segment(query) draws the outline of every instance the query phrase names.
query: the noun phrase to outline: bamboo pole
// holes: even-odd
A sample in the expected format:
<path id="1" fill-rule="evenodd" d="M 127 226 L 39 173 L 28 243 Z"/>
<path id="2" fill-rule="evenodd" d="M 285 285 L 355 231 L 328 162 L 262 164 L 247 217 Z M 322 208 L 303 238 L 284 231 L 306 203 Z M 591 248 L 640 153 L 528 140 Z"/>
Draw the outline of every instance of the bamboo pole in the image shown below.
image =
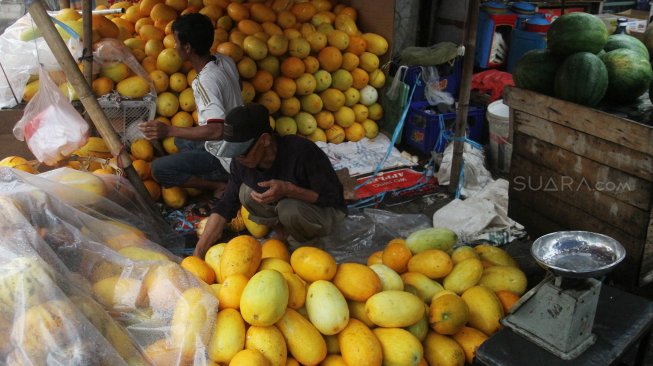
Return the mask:
<path id="1" fill-rule="evenodd" d="M 452 162 L 450 173 L 449 193 L 455 193 L 458 187 L 460 170 L 463 164 L 464 143 L 462 140 L 465 134 L 466 129 L 470 95 L 476 45 L 477 28 L 480 6 L 480 0 L 469 0 L 468 9 L 466 19 L 464 46 L 465 50 L 463 61 L 461 83 L 459 94 L 455 126 L 455 135 Z"/>
<path id="2" fill-rule="evenodd" d="M 32 17 L 69 81 L 74 88 L 80 100 L 86 109 L 99 133 L 107 144 L 112 154 L 117 160 L 119 166 L 123 167 L 127 177 L 134 187 L 136 191 L 145 201 L 152 214 L 160 216 L 159 212 L 155 209 L 154 204 L 140 177 L 132 165 L 131 158 L 124 148 L 120 140 L 94 95 L 91 88 L 87 83 L 67 47 L 48 16 L 41 0 L 35 0 L 28 5 L 28 11 Z"/>
<path id="3" fill-rule="evenodd" d="M 92 42 L 92 7 L 91 0 L 82 0 L 82 5 L 83 43 L 82 61 L 84 78 L 89 86 L 92 86 L 93 65 Z M 92 122 L 91 118 L 88 112 L 84 114 L 87 122 Z"/>

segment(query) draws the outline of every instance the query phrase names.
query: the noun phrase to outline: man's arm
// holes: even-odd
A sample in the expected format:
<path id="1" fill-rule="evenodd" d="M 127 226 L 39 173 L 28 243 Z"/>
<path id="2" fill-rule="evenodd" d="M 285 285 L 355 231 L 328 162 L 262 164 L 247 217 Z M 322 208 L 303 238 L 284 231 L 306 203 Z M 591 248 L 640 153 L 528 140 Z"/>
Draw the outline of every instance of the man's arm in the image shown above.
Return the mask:
<path id="1" fill-rule="evenodd" d="M 220 215 L 216 213 L 212 213 L 206 223 L 204 231 L 198 241 L 194 251 L 194 255 L 204 259 L 204 257 L 209 248 L 217 242 L 222 236 L 223 232 L 226 222 L 225 218 Z"/>
<path id="2" fill-rule="evenodd" d="M 189 140 L 206 141 L 221 140 L 223 133 L 223 123 L 217 122 L 208 123 L 204 126 L 190 127 L 182 127 L 170 126 L 162 122 L 155 120 L 152 121 L 144 122 L 139 125 L 139 128 L 146 138 L 150 140 L 168 137 L 177 137 Z"/>

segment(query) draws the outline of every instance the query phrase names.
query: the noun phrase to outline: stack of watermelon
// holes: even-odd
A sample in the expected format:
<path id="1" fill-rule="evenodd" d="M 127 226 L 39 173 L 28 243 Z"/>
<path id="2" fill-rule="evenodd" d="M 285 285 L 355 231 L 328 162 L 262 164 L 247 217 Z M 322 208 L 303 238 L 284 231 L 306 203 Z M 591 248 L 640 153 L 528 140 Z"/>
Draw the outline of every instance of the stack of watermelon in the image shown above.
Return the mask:
<path id="1" fill-rule="evenodd" d="M 576 12 L 563 15 L 552 24 L 547 34 L 548 42 L 548 49 L 530 51 L 524 54 L 517 64 L 513 74 L 514 81 L 518 87 L 535 91 L 586 106 L 595 106 L 601 102 L 612 103 L 627 103 L 635 100 L 647 91 L 653 80 L 653 72 L 649 59 L 649 53 L 645 45 L 637 39 L 628 35 L 608 35 L 605 25 L 599 18 L 587 13 Z"/>

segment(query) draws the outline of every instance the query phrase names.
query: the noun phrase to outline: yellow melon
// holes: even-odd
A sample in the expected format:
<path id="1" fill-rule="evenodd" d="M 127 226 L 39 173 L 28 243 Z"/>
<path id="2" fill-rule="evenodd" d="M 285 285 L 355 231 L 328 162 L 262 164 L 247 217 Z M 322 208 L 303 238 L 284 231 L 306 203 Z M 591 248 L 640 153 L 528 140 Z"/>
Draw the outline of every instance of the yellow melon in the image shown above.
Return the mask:
<path id="1" fill-rule="evenodd" d="M 281 273 L 275 270 L 265 269 L 255 274 L 247 283 L 242 293 L 240 300 L 240 311 L 245 321 L 251 325 L 262 326 L 271 326 L 283 317 L 287 307 L 289 295 L 288 285 L 285 279 Z"/>
<path id="2" fill-rule="evenodd" d="M 274 326 L 265 327 L 255 326 L 250 326 L 246 333 L 245 349 L 258 350 L 273 365 L 286 365 L 287 357 L 287 348 L 285 340 L 282 333 Z"/>
<path id="3" fill-rule="evenodd" d="M 262 252 L 261 246 L 256 238 L 248 235 L 243 235 L 233 238 L 228 242 L 220 259 L 220 270 L 221 280 L 232 274 L 241 273 L 247 277 L 251 278 L 260 264 Z"/>
<path id="4" fill-rule="evenodd" d="M 348 365 L 372 365 L 381 366 L 383 359 L 383 352 L 381 344 L 373 332 L 369 329 L 367 325 L 359 320 L 355 319 L 350 319 L 348 325 L 337 335 L 340 353 L 345 361 Z"/>
<path id="5" fill-rule="evenodd" d="M 306 282 L 302 279 L 297 274 L 293 273 L 283 272 L 282 274 L 286 280 L 289 290 L 289 294 L 288 307 L 296 310 L 301 308 L 305 305 L 306 295 Z"/>
<path id="6" fill-rule="evenodd" d="M 211 336 L 211 329 L 214 328 L 217 310 L 217 301 L 214 295 L 203 288 L 195 287 L 191 287 L 183 292 L 177 301 L 172 316 L 170 332 L 171 338 L 175 345 L 180 347 L 183 355 L 192 359 L 198 350 L 204 351 L 208 346 Z"/>
<path id="7" fill-rule="evenodd" d="M 169 188 L 162 188 L 162 196 L 165 204 L 172 208 L 178 209 L 182 207 L 186 204 L 187 198 L 187 192 L 180 187 L 171 187 Z"/>
<path id="8" fill-rule="evenodd" d="M 340 291 L 342 292 L 346 299 L 356 301 L 365 301 L 373 295 L 381 291 L 381 281 L 373 270 L 367 266 L 357 263 L 342 263 L 338 268 L 334 277 L 333 282 Z"/>
<path id="9" fill-rule="evenodd" d="M 302 246 L 294 250 L 290 258 L 290 262 L 295 272 L 305 281 L 312 282 L 319 280 L 330 280 L 335 276 L 337 266 L 335 260 L 332 255 L 321 249 L 313 247 Z"/>
<path id="10" fill-rule="evenodd" d="M 176 72 L 181 68 L 183 61 L 175 49 L 165 49 L 157 56 L 157 60 L 156 64 L 158 69 L 163 71 L 170 75 L 174 74 Z"/>
<path id="11" fill-rule="evenodd" d="M 208 355 L 210 359 L 216 362 L 229 363 L 238 352 L 244 349 L 245 341 L 245 323 L 242 317 L 238 311 L 232 308 L 228 308 L 218 312 L 213 333 L 208 346 Z"/>
<path id="12" fill-rule="evenodd" d="M 136 139 L 131 143 L 130 147 L 130 151 L 133 156 L 137 159 L 141 159 L 147 161 L 151 161 L 154 156 L 154 150 L 152 144 L 148 140 L 144 139 Z"/>
<path id="13" fill-rule="evenodd" d="M 383 360 L 384 364 L 411 366 L 417 366 L 423 358 L 423 347 L 419 340 L 409 332 L 403 329 L 397 328 L 375 328 L 373 331 L 380 343 L 383 351 Z"/>
<path id="14" fill-rule="evenodd" d="M 324 339 L 317 329 L 305 318 L 295 310 L 288 308 L 285 313 L 276 325 L 283 335 L 287 345 L 288 349 L 295 359 L 301 363 L 308 365 L 315 365 L 319 363 L 326 357 L 327 353 L 326 343 Z"/>

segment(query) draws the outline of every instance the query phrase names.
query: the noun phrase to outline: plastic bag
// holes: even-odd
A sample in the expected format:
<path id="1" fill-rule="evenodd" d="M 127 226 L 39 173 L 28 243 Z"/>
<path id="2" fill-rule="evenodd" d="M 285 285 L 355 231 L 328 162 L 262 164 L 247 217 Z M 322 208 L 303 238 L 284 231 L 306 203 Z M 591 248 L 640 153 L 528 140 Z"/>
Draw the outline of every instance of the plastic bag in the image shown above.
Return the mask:
<path id="1" fill-rule="evenodd" d="M 466 200 L 455 199 L 434 213 L 433 218 L 433 225 L 450 228 L 458 235 L 460 242 L 471 245 L 475 241 L 480 240 L 492 242 L 496 245 L 504 245 L 517 238 L 524 237 L 526 233 L 523 226 L 508 217 L 508 180 L 500 179 L 487 184 L 482 190 Z M 475 215 L 469 215 L 472 211 Z"/>
<path id="2" fill-rule="evenodd" d="M 0 209 L 4 214 L 0 229 L 0 267 L 11 242 L 17 254 L 34 258 L 49 265 L 43 270 L 22 270 L 27 274 L 38 273 L 38 279 L 51 277 L 50 286 L 29 286 L 37 291 L 21 292 L 21 287 L 5 287 L 0 277 L 0 364 L 11 363 L 15 357 L 30 354 L 30 364 L 73 365 L 209 365 L 208 352 L 209 341 L 214 332 L 218 302 L 210 287 L 179 266 L 180 259 L 158 244 L 157 238 L 172 230 L 164 223 L 158 223 L 141 207 L 123 208 L 111 200 L 109 190 L 89 191 L 89 183 L 80 187 L 81 176 L 93 177 L 93 174 L 62 168 L 38 175 L 33 175 L 9 168 L 0 168 Z M 21 315 L 36 305 L 39 314 L 55 314 L 65 318 L 61 327 L 52 327 L 46 321 L 42 327 L 26 327 L 17 314 L 2 324 L 3 295 L 20 298 L 22 293 L 34 294 L 13 307 Z M 15 340 L 3 351 L 3 336 L 16 334 Z M 28 337 L 39 337 L 46 342 L 17 342 Z M 60 355 L 70 355 L 69 362 L 58 362 Z M 55 306 L 48 305 L 51 300 L 61 301 Z M 72 355 L 83 356 L 78 363 Z M 49 362 L 41 362 L 43 354 Z M 178 235 L 177 242 L 184 240 Z"/>
<path id="3" fill-rule="evenodd" d="M 506 60 L 505 55 L 506 57 L 507 46 L 502 34 L 495 31 L 492 41 L 491 49 L 489 59 L 489 64 L 500 65 L 504 64 L 505 60 Z"/>
<path id="4" fill-rule="evenodd" d="M 409 65 L 434 66 L 449 62 L 461 53 L 460 47 L 453 43 L 449 42 L 442 42 L 429 47 L 407 47 L 401 51 L 398 57 L 399 62 L 404 65 Z"/>
<path id="5" fill-rule="evenodd" d="M 39 161 L 52 166 L 87 143 L 89 131 L 88 124 L 66 99 L 42 67 L 39 73 L 40 89 L 26 107 L 22 118 L 14 126 L 13 133 L 18 140 L 26 141 L 30 150 Z"/>
<path id="6" fill-rule="evenodd" d="M 425 83 L 425 96 L 430 105 L 434 105 L 443 104 L 451 106 L 455 103 L 455 99 L 451 93 L 447 92 L 440 87 L 440 79 L 437 67 L 435 66 L 428 66 L 426 67 L 422 67 L 422 78 Z"/>
<path id="7" fill-rule="evenodd" d="M 387 92 L 382 94 L 381 98 L 381 102 L 384 112 L 383 117 L 379 126 L 381 130 L 392 136 L 406 106 L 407 105 L 410 92 L 410 86 L 404 82 L 408 66 L 400 66 L 393 77 L 389 77 L 390 87 Z M 401 132 L 395 142 L 398 144 L 401 142 Z"/>
<path id="8" fill-rule="evenodd" d="M 43 37 L 35 38 L 24 42 L 25 37 L 21 35 L 33 28 L 34 24 L 30 15 L 26 14 L 8 27 L 0 37 L 0 50 L 1 60 L 6 76 L 0 74 L 0 108 L 12 107 L 18 104 L 11 93 L 12 89 L 20 103 L 25 87 L 31 75 L 39 74 L 40 65 L 49 72 L 61 70 L 60 66 Z M 65 42 L 73 57 L 77 60 L 82 54 L 83 46 L 79 39 L 70 36 Z M 56 15 L 53 11 L 50 15 Z"/>
<path id="9" fill-rule="evenodd" d="M 136 74 L 148 81 L 151 95 L 156 97 L 156 91 L 153 83 L 147 71 L 143 67 L 125 44 L 118 39 L 106 38 L 95 43 L 93 47 L 93 56 L 95 61 L 102 65 L 115 62 L 121 62 L 125 64 Z"/>
<path id="10" fill-rule="evenodd" d="M 338 263 L 349 262 L 366 263 L 368 257 L 376 251 L 382 250 L 389 241 L 395 238 L 405 238 L 411 233 L 419 229 L 431 227 L 430 218 L 422 214 L 400 214 L 382 210 L 366 208 L 358 211 L 350 210 L 348 216 L 336 229 L 332 234 L 318 239 L 315 245 L 331 253 Z"/>
<path id="11" fill-rule="evenodd" d="M 463 185 L 460 194 L 465 197 L 470 197 L 484 188 L 492 179 L 490 172 L 485 168 L 484 164 L 485 158 L 483 150 L 474 147 L 468 143 L 465 143 L 463 154 L 463 168 L 464 172 L 462 181 Z M 449 143 L 444 152 L 444 156 L 436 176 L 440 185 L 449 185 L 450 181 L 450 173 L 453 157 L 453 143 Z"/>
<path id="12" fill-rule="evenodd" d="M 477 73 L 472 76 L 472 81 L 471 90 L 477 90 L 490 96 L 490 103 L 501 98 L 503 91 L 506 86 L 515 86 L 512 75 L 510 73 L 492 69 L 493 70 L 488 70 Z"/>

